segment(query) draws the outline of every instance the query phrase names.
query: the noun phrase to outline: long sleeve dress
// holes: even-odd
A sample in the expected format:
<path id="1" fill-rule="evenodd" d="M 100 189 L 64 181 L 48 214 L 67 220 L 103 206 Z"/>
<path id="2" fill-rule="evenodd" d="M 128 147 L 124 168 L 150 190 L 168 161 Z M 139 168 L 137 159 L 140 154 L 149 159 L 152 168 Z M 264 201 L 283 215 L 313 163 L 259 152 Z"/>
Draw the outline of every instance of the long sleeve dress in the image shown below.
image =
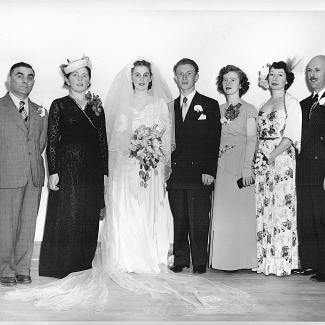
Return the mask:
<path id="1" fill-rule="evenodd" d="M 230 270 L 234 270 L 252 268 L 257 265 L 256 256 L 256 234 L 255 207 L 254 186 L 250 186 L 239 189 L 236 181 L 242 177 L 243 168 L 247 168 L 252 171 L 254 152 L 257 136 L 247 137 L 246 132 L 247 118 L 253 118 L 257 121 L 257 109 L 252 105 L 242 101 L 239 114 L 234 120 L 222 126 L 221 139 L 214 197 L 213 209 L 211 227 L 210 258 L 209 264 L 213 269 Z M 226 104 L 220 106 L 221 116 L 225 115 Z"/>
<path id="2" fill-rule="evenodd" d="M 256 211 L 257 233 L 257 259 L 258 263 L 257 272 L 267 274 L 274 274 L 278 276 L 285 276 L 291 274 L 291 270 L 298 267 L 298 252 L 295 175 L 296 171 L 296 151 L 300 149 L 301 129 L 301 109 L 298 100 L 287 93 L 285 96 L 285 106 L 283 110 L 279 110 L 266 114 L 260 110 L 259 115 L 259 145 L 257 155 L 264 154 L 269 154 L 276 148 L 283 138 L 291 139 L 292 145 L 280 155 L 276 157 L 274 163 L 270 165 L 266 164 L 257 170 L 256 181 Z"/>
<path id="3" fill-rule="evenodd" d="M 96 250 L 98 234 L 100 210 L 105 207 L 104 198 L 104 174 L 108 176 L 108 152 L 104 114 L 103 110 L 97 117 L 89 102 L 83 111 L 70 95 L 62 98 L 54 100 L 50 108 L 49 119 L 47 157 L 48 167 L 50 175 L 58 173 L 59 178 L 58 191 L 50 191 L 43 238 L 40 256 L 39 275 L 44 276 L 62 278 L 70 273 L 91 268 L 94 255 Z"/>

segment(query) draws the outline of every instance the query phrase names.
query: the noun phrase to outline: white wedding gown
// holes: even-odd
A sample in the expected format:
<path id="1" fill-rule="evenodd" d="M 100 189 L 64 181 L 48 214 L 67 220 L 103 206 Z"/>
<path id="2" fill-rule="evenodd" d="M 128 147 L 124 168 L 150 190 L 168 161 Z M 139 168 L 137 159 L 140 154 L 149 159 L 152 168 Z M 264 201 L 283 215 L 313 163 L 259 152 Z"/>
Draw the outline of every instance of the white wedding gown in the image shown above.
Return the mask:
<path id="1" fill-rule="evenodd" d="M 93 261 L 92 269 L 71 274 L 67 277 L 40 287 L 9 291 L 4 298 L 10 300 L 35 300 L 35 306 L 57 311 L 70 309 L 77 310 L 89 310 L 111 314 L 153 314 L 162 316 L 228 313 L 236 314 L 248 312 L 262 312 L 266 309 L 259 305 L 256 299 L 241 291 L 200 277 L 172 273 L 167 266 L 167 257 L 173 237 L 172 220 L 162 172 L 163 164 L 158 163 L 156 171 L 150 170 L 146 188 L 140 185 L 139 162 L 124 152 L 124 157 L 118 165 L 119 172 L 109 176 L 110 182 L 106 197 L 107 213 L 100 230 L 100 243 Z M 149 126 L 165 121 L 168 111 L 166 103 L 162 100 L 154 104 L 150 104 L 140 111 L 134 110 L 133 131 L 142 125 Z M 123 115 L 117 128 L 123 131 Z M 121 293 L 121 289 L 116 290 L 117 285 L 128 290 Z M 122 301 L 127 295 L 127 303 Z M 116 159 L 110 155 L 109 159 Z"/>
<path id="2" fill-rule="evenodd" d="M 140 184 L 142 180 L 139 175 L 140 169 L 139 161 L 135 157 L 123 159 L 121 169 L 111 181 L 110 200 L 112 215 L 108 215 L 109 220 L 106 224 L 106 230 L 102 233 L 100 241 L 109 242 L 107 261 L 113 271 L 143 273 L 167 272 L 167 259 L 170 246 L 173 241 L 173 221 L 165 188 L 164 173 L 164 164 L 159 162 L 155 171 L 151 168 L 148 172 L 150 178 L 146 183 L 146 187 Z M 134 109 L 132 128 L 133 133 L 142 126 L 149 127 L 159 123 L 159 118 L 168 117 L 168 107 L 162 100 L 155 104 L 149 104 L 141 110 Z M 152 118 L 155 110 L 156 118 Z M 157 111 L 161 113 L 157 119 Z M 167 118 L 163 122 L 168 123 Z M 106 234 L 113 238 L 107 238 Z"/>

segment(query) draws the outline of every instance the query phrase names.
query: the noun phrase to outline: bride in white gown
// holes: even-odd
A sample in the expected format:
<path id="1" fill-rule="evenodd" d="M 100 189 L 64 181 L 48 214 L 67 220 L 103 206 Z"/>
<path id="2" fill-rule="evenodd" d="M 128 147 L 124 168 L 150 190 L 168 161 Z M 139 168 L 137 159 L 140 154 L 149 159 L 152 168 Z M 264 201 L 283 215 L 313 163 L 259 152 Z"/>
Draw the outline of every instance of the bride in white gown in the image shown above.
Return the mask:
<path id="1" fill-rule="evenodd" d="M 109 149 L 109 186 L 105 197 L 107 212 L 100 230 L 100 243 L 93 261 L 92 269 L 71 274 L 65 278 L 39 287 L 10 291 L 6 293 L 5 299 L 35 300 L 35 306 L 55 310 L 90 310 L 112 314 L 127 313 L 133 314 L 149 313 L 163 316 L 177 314 L 183 315 L 225 313 L 263 312 L 265 309 L 257 303 L 256 299 L 241 291 L 197 276 L 175 274 L 168 269 L 168 257 L 171 253 L 173 238 L 172 218 L 165 188 L 165 183 L 171 173 L 170 162 L 170 155 L 175 146 L 173 119 L 173 107 L 166 104 L 172 101 L 172 96 L 165 82 L 156 66 L 148 60 L 139 59 L 127 65 L 116 77 L 109 92 L 104 106 Z M 123 297 L 117 297 L 119 291 L 113 288 L 117 285 L 127 289 L 128 301 L 134 300 L 122 311 L 119 302 Z M 133 311 L 129 306 L 137 306 Z"/>
<path id="2" fill-rule="evenodd" d="M 109 186 L 108 197 L 109 211 L 105 225 L 106 229 L 101 232 L 101 241 L 109 245 L 105 248 L 107 263 L 112 271 L 144 273 L 167 272 L 167 259 L 173 240 L 173 222 L 165 188 L 165 182 L 168 178 L 170 173 L 170 158 L 172 149 L 175 145 L 171 116 L 167 103 L 172 100 L 172 95 L 155 66 L 146 60 L 137 60 L 118 75 L 115 80 L 106 100 L 105 111 L 108 134 L 109 152 Z"/>

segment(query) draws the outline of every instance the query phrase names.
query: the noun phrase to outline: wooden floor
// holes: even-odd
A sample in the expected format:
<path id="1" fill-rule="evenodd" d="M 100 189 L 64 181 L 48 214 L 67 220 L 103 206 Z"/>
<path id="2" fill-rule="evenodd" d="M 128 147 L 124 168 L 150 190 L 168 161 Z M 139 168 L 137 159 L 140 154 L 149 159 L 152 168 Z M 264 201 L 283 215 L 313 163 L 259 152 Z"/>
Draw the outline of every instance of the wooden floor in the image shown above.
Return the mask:
<path id="1" fill-rule="evenodd" d="M 267 276 L 246 270 L 235 273 L 226 273 L 221 271 L 209 270 L 202 277 L 231 286 L 244 291 L 257 298 L 260 304 L 268 310 L 262 314 L 222 315 L 203 315 L 187 317 L 172 316 L 168 317 L 159 317 L 147 315 L 116 315 L 112 316 L 107 312 L 97 314 L 90 312 L 79 313 L 71 312 L 55 312 L 44 310 L 40 310 L 33 306 L 33 302 L 23 302 L 0 300 L 0 324 L 11 322 L 29 324 L 41 324 L 47 322 L 53 325 L 70 322 L 79 324 L 84 322 L 97 324 L 104 323 L 136 323 L 143 324 L 143 322 L 158 323 L 171 323 L 175 322 L 179 325 L 184 322 L 205 323 L 217 322 L 231 324 L 232 322 L 257 323 L 266 321 L 279 323 L 288 322 L 325 322 L 325 283 L 318 283 L 311 281 L 309 276 L 299 276 L 295 275 L 284 277 Z M 38 262 L 39 246 L 36 242 L 31 273 L 33 282 L 28 286 L 38 286 L 53 281 L 53 278 L 38 277 Z M 123 288 L 116 287 L 124 297 L 123 302 L 128 305 L 127 294 Z M 0 298 L 6 291 L 14 289 L 0 286 Z M 185 274 L 191 274 L 191 269 L 185 269 Z"/>

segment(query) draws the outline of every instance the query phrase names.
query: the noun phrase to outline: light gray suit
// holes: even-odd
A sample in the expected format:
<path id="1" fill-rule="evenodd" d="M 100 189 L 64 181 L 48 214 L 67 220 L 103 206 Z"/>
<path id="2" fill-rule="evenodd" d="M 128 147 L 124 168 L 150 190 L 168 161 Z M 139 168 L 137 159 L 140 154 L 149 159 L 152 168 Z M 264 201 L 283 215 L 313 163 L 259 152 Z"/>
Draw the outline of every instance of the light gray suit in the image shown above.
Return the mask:
<path id="1" fill-rule="evenodd" d="M 44 117 L 40 116 L 37 111 L 39 106 L 31 101 L 28 102 L 29 110 L 27 126 L 23 121 L 22 117 L 8 93 L 2 98 L 0 98 L 0 273 L 1 277 L 13 277 L 16 275 L 29 275 L 30 265 L 35 232 L 36 220 L 40 201 L 41 189 L 44 183 L 45 172 L 42 154 L 46 145 L 46 140 L 48 117 L 47 111 Z"/>

